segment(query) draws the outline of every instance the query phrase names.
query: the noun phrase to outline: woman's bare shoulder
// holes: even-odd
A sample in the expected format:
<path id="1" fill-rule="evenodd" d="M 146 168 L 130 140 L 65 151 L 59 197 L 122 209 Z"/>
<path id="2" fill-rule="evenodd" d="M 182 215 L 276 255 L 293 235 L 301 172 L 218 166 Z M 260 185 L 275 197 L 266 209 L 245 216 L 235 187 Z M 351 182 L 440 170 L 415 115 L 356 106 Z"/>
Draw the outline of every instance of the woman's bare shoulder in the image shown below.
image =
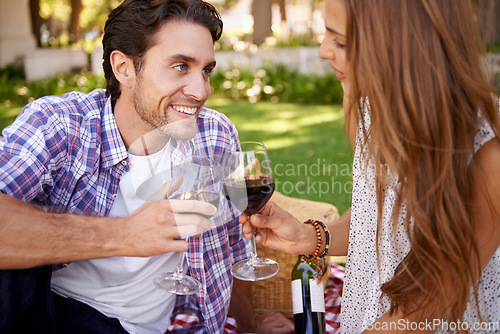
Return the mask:
<path id="1" fill-rule="evenodd" d="M 500 178 L 500 140 L 495 137 L 487 142 L 479 149 L 475 155 L 474 159 L 478 168 L 488 176 L 488 179 L 492 179 L 493 176 L 499 176 L 499 180 Z M 500 185 L 500 180 L 498 182 Z"/>

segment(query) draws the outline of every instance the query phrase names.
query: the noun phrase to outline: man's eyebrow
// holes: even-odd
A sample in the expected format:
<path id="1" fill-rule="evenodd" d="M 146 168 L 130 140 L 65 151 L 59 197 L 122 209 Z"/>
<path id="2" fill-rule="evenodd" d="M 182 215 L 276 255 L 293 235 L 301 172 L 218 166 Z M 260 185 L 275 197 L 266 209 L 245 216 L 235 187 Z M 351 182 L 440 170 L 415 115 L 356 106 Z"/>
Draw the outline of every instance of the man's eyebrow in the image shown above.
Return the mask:
<path id="1" fill-rule="evenodd" d="M 196 59 L 192 57 L 181 54 L 176 54 L 169 57 L 170 62 L 171 61 L 182 61 L 190 63 L 192 63 L 196 62 Z"/>
<path id="2" fill-rule="evenodd" d="M 182 54 L 176 54 L 169 57 L 170 62 L 171 61 L 182 61 L 188 63 L 195 63 L 197 62 L 196 58 L 192 57 Z M 213 61 L 208 63 L 207 66 L 208 67 L 214 67 L 216 66 L 216 62 L 215 60 Z"/>

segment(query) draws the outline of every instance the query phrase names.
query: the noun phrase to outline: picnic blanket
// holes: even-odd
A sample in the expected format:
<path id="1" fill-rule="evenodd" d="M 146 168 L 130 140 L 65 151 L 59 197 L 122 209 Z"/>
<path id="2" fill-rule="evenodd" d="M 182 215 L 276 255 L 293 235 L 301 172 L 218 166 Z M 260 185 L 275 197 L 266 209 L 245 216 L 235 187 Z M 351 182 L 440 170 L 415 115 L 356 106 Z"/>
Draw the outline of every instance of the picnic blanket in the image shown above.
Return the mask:
<path id="1" fill-rule="evenodd" d="M 331 272 L 325 290 L 325 312 L 326 332 L 329 334 L 334 334 L 339 333 L 340 323 L 340 319 L 341 299 L 343 286 L 344 272 L 344 268 L 332 262 L 331 267 Z M 197 316 L 193 314 L 186 314 L 183 313 L 175 315 L 172 319 L 171 324 L 166 333 L 175 333 L 175 330 L 188 327 L 199 322 L 199 320 Z M 239 333 L 235 319 L 229 315 L 224 328 L 223 334 L 235 334 Z"/>

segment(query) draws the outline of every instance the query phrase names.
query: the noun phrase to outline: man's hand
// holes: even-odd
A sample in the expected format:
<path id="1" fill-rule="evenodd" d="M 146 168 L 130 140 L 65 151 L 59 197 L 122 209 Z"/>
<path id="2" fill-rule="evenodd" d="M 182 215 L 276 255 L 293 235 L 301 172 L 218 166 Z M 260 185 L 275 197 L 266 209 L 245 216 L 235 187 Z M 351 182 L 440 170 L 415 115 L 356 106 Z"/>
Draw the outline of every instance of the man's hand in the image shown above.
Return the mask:
<path id="1" fill-rule="evenodd" d="M 176 240 L 180 237 L 197 236 L 210 228 L 210 221 L 207 217 L 214 215 L 218 211 L 216 207 L 208 203 L 194 200 L 164 200 L 160 201 L 146 202 L 130 215 L 124 218 L 123 228 L 120 232 L 124 245 L 125 256 L 151 256 L 169 252 L 182 252 L 188 250 L 188 243 L 183 240 Z"/>
<path id="2" fill-rule="evenodd" d="M 294 333 L 294 323 L 279 312 L 268 311 L 264 313 L 257 318 L 257 328 L 256 333 L 263 334 L 273 334 Z"/>

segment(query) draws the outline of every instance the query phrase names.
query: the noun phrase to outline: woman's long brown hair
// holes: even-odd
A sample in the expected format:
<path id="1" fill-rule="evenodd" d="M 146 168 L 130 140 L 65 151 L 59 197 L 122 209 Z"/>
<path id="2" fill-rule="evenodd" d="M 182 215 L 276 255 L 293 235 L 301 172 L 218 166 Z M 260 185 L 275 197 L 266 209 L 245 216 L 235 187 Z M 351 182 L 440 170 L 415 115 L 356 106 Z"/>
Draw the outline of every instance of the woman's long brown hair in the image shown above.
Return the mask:
<path id="1" fill-rule="evenodd" d="M 485 80 L 479 53 L 481 46 L 474 19 L 474 6 L 467 0 L 345 0 L 347 13 L 347 55 L 350 65 L 351 101 L 369 101 L 371 124 L 364 132 L 365 147 L 376 168 L 376 178 L 379 231 L 382 217 L 384 177 L 386 173 L 382 166 L 397 174 L 396 199 L 393 214 L 393 231 L 396 231 L 402 206 L 406 208 L 406 223 L 411 249 L 396 270 L 393 278 L 382 285 L 381 292 L 391 300 L 391 312 L 402 312 L 406 317 L 416 312 L 421 316 L 452 320 L 462 320 L 472 288 L 478 276 L 477 245 L 475 241 L 475 227 L 471 210 L 473 183 L 470 165 L 474 150 L 474 140 L 480 121 L 478 110 L 492 124 L 498 136 L 498 119 L 494 91 Z M 361 102 L 346 113 L 346 117 L 355 117 L 362 120 L 361 112 L 366 106 Z"/>

